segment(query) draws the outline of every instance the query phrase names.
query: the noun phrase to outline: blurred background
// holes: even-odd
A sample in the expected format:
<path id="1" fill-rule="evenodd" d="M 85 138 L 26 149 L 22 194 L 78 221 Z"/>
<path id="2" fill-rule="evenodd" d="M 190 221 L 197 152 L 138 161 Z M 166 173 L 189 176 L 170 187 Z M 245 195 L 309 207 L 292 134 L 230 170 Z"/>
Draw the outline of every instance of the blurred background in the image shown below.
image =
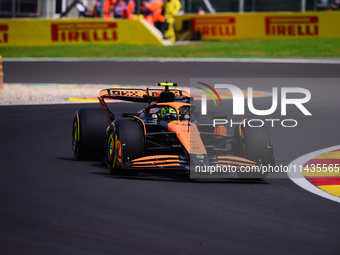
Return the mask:
<path id="1" fill-rule="evenodd" d="M 202 10 L 208 13 L 221 12 L 257 12 L 280 11 L 296 12 L 315 11 L 318 9 L 318 4 L 322 0 L 181 0 L 182 6 L 182 13 L 196 13 L 201 10 Z M 75 6 L 80 2 L 90 9 L 95 5 L 96 0 L 85 0 L 81 1 L 77 0 L 0 0 L 0 17 L 4 18 L 15 17 L 26 17 L 49 18 L 58 18 L 63 14 L 68 17 L 78 17 L 78 12 Z M 142 5 L 142 0 L 135 0 L 137 6 Z"/>

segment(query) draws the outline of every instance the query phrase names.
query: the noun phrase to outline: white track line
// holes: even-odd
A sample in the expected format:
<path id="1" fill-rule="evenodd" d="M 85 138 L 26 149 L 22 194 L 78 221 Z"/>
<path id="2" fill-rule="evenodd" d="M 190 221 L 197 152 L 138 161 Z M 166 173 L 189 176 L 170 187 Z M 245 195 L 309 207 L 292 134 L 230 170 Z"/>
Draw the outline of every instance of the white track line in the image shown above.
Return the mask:
<path id="1" fill-rule="evenodd" d="M 288 175 L 291 180 L 296 184 L 306 190 L 317 195 L 336 202 L 340 203 L 340 198 L 330 194 L 318 188 L 305 179 L 305 178 L 300 170 L 296 172 L 289 172 Z M 340 145 L 330 147 L 309 153 L 302 156 L 296 159 L 289 164 L 293 166 L 289 169 L 294 169 L 293 165 L 294 167 L 295 165 L 297 170 L 299 165 L 303 165 L 313 158 L 317 156 L 331 151 L 340 149 Z"/>
<path id="2" fill-rule="evenodd" d="M 189 63 L 193 62 L 202 63 L 251 63 L 290 64 L 340 64 L 340 58 L 3 58 L 3 62 L 170 62 Z"/>

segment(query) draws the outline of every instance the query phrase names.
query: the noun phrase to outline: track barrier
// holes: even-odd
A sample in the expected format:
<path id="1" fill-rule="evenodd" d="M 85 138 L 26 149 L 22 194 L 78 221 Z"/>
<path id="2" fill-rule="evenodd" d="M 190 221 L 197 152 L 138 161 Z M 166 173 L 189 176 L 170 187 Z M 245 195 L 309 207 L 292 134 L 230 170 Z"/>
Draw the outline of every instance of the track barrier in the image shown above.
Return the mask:
<path id="1" fill-rule="evenodd" d="M 0 93 L 3 92 L 3 75 L 4 75 L 3 71 L 2 56 L 0 56 Z"/>
<path id="2" fill-rule="evenodd" d="M 142 19 L 130 20 L 110 20 L 110 21 L 98 19 L 11 19 L 2 19 L 0 22 L 0 46 L 44 46 L 67 45 L 107 44 L 105 45 L 119 44 L 157 45 L 164 45 L 164 42 L 160 33 L 158 33 Z"/>
<path id="3" fill-rule="evenodd" d="M 340 23 L 340 12 L 321 11 L 321 12 L 288 13 L 282 12 L 250 13 L 228 13 L 212 15 L 211 14 L 201 15 L 183 15 L 177 17 L 176 24 L 177 38 L 189 39 L 198 33 L 201 40 L 215 40 L 219 41 L 240 40 L 257 40 L 290 39 L 321 38 L 340 38 L 340 30 L 337 28 Z"/>

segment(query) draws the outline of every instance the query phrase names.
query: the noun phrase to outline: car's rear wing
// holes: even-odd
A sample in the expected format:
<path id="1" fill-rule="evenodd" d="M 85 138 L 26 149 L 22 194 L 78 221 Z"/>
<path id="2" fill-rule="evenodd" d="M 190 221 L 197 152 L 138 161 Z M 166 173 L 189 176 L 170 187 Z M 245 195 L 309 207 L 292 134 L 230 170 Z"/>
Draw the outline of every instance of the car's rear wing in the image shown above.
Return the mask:
<path id="1" fill-rule="evenodd" d="M 164 90 L 160 89 L 138 89 L 118 88 L 112 88 L 108 89 L 100 90 L 99 97 L 105 99 L 105 98 L 120 100 L 136 102 L 143 102 L 148 103 L 155 102 L 159 102 L 159 99 L 161 99 L 161 95 Z M 190 95 L 188 92 L 181 90 L 174 89 L 167 91 L 174 94 L 174 100 L 179 101 L 186 100 L 190 99 Z"/>
<path id="2" fill-rule="evenodd" d="M 111 99 L 128 101 L 137 102 L 147 103 L 151 104 L 153 102 L 166 102 L 181 101 L 186 100 L 190 103 L 190 94 L 186 91 L 175 89 L 170 90 L 169 87 L 176 86 L 178 85 L 175 83 L 170 83 L 167 82 L 163 83 L 157 83 L 156 86 L 164 86 L 165 88 L 164 90 L 160 89 L 153 89 L 145 88 L 147 89 L 123 88 L 114 88 L 104 89 L 100 91 L 98 99 L 100 103 L 104 109 L 108 110 L 109 113 L 112 120 L 115 120 L 113 113 L 109 109 L 106 104 L 105 99 Z"/>

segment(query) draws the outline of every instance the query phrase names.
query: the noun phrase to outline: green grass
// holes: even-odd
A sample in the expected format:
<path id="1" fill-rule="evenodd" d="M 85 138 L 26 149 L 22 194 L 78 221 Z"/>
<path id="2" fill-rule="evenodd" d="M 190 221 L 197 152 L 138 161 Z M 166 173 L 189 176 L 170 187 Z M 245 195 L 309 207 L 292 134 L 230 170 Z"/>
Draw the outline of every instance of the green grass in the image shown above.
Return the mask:
<path id="1" fill-rule="evenodd" d="M 110 57 L 170 57 L 174 58 L 185 57 L 279 57 L 289 58 L 298 57 L 340 57 L 340 39 L 299 39 L 297 40 L 282 40 L 260 41 L 241 41 L 219 42 L 199 42 L 163 47 L 165 46 L 150 46 L 128 45 L 91 45 L 69 46 L 28 47 L 0 47 L 0 54 L 4 57 L 97 57 L 101 58 Z"/>

